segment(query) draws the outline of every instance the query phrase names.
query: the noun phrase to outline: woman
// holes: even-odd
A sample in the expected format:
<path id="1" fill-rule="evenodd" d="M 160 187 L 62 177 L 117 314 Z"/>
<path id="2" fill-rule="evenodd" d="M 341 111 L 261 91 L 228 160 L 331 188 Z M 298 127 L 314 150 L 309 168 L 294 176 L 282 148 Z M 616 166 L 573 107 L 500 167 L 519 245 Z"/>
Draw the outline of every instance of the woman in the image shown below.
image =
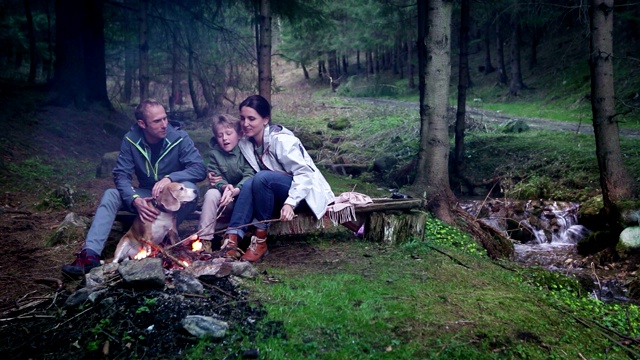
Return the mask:
<path id="1" fill-rule="evenodd" d="M 258 174 L 245 182 L 236 201 L 229 226 L 232 230 L 226 232 L 223 241 L 222 249 L 227 256 L 238 257 L 238 239 L 242 239 L 247 228 L 241 226 L 249 223 L 271 219 L 275 210 L 280 209 L 279 221 L 289 221 L 293 219 L 295 209 L 304 202 L 318 219 L 322 218 L 329 204 L 334 201 L 334 195 L 328 183 L 315 165 L 297 137 L 289 130 L 279 125 L 271 125 L 271 108 L 269 102 L 261 96 L 253 95 L 244 100 L 239 106 L 240 114 L 244 135 L 239 144 L 241 152 Z M 251 244 L 240 260 L 254 262 L 260 260 L 267 252 L 266 240 L 269 223 L 258 223 L 256 227 Z"/>

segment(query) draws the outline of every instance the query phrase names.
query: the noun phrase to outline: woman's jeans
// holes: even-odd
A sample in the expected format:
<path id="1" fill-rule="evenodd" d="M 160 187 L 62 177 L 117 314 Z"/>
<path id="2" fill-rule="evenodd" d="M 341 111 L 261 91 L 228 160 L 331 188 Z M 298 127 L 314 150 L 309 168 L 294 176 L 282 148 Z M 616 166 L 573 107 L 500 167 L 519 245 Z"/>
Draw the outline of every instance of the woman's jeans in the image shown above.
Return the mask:
<path id="1" fill-rule="evenodd" d="M 231 228 L 241 227 L 241 228 L 227 231 L 226 234 L 237 234 L 239 238 L 243 238 L 248 226 L 242 226 L 257 221 L 269 220 L 275 217 L 279 219 L 279 211 L 287 198 L 293 179 L 291 175 L 284 173 L 267 170 L 263 170 L 258 172 L 255 176 L 245 182 L 237 199 L 234 205 L 233 212 L 229 226 Z M 255 228 L 266 229 L 269 227 L 269 223 L 255 224 Z M 274 216 L 274 210 L 278 211 Z"/>

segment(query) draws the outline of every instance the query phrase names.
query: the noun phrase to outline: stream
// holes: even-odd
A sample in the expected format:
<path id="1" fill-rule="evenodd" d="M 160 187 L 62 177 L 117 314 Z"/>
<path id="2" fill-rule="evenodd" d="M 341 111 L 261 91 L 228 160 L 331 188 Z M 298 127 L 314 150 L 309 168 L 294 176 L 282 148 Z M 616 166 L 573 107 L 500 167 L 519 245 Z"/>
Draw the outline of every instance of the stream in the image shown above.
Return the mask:
<path id="1" fill-rule="evenodd" d="M 465 200 L 460 203 L 464 209 L 485 223 L 492 226 L 514 241 L 515 255 L 514 260 L 526 267 L 538 267 L 576 277 L 592 284 L 591 296 L 602 301 L 612 301 L 629 302 L 624 279 L 620 276 L 622 264 L 609 264 L 602 266 L 591 258 L 578 254 L 576 244 L 592 231 L 578 223 L 579 203 L 548 201 L 520 201 L 506 202 L 498 200 L 485 201 L 475 200 Z"/>

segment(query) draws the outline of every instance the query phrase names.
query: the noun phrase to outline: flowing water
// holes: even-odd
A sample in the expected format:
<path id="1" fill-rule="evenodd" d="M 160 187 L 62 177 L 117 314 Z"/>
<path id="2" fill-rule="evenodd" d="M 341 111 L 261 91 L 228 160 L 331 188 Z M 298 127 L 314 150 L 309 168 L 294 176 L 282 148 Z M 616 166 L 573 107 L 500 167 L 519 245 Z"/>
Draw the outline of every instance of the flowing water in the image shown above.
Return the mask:
<path id="1" fill-rule="evenodd" d="M 627 301 L 626 292 L 621 280 L 616 277 L 618 270 L 605 266 L 599 266 L 588 258 L 578 254 L 575 245 L 592 231 L 578 223 L 578 216 L 579 204 L 568 202 L 549 202 L 539 201 L 517 202 L 487 201 L 468 200 L 461 204 L 468 212 L 484 222 L 500 230 L 514 241 L 515 255 L 514 261 L 528 267 L 539 267 L 584 279 L 591 279 L 593 286 L 591 296 L 604 301 Z"/>

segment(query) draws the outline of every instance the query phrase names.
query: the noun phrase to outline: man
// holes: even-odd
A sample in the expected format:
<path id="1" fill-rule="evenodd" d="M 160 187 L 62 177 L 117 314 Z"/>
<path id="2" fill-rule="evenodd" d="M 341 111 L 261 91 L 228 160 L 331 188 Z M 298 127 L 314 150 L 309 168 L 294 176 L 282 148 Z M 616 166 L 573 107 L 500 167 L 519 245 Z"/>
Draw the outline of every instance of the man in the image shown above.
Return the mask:
<path id="1" fill-rule="evenodd" d="M 100 257 L 117 213 L 121 208 L 138 214 L 144 223 L 154 221 L 160 211 L 142 199 L 150 197 L 156 198 L 165 186 L 172 182 L 179 182 L 197 191 L 196 183 L 206 178 L 206 169 L 203 161 L 188 134 L 169 125 L 164 106 L 155 100 L 148 99 L 141 102 L 135 110 L 136 122 L 122 140 L 121 148 L 113 174 L 116 189 L 108 189 L 104 193 L 85 241 L 83 248 L 72 264 L 63 266 L 62 273 L 71 276 L 81 276 L 100 264 Z M 177 225 L 196 208 L 197 200 L 183 205 L 177 214 Z M 132 177 L 135 172 L 140 187 L 134 188 L 132 184 Z"/>

